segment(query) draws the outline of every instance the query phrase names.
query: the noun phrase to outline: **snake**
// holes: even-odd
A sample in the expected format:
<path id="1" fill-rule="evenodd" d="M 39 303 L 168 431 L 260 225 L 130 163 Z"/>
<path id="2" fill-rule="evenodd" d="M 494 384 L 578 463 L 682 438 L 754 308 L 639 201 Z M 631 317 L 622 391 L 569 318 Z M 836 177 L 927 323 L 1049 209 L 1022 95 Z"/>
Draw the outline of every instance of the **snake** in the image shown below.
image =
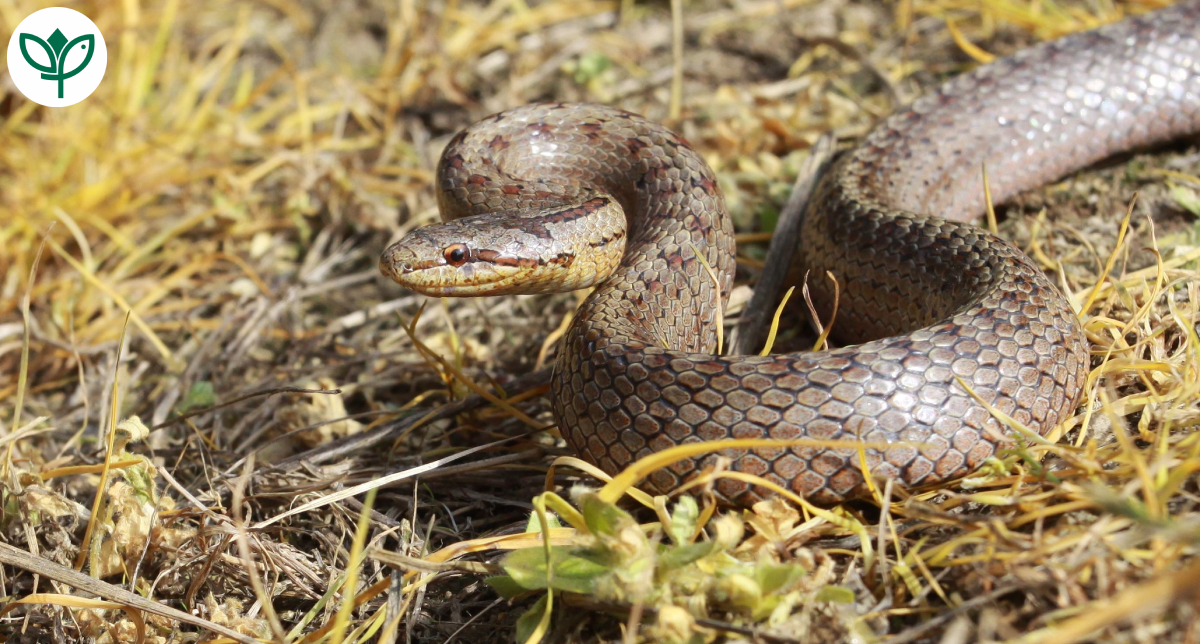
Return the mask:
<path id="1" fill-rule="evenodd" d="M 1157 145 L 1200 131 L 1200 1 L 1189 1 L 1032 46 L 953 78 L 882 120 L 823 173 L 803 211 L 792 274 L 806 276 L 816 318 L 828 325 L 829 349 L 768 355 L 718 354 L 718 330 L 736 273 L 735 230 L 713 169 L 687 141 L 655 121 L 605 105 L 562 103 L 524 105 L 482 119 L 450 138 L 438 162 L 435 189 L 442 222 L 414 229 L 382 253 L 381 272 L 409 290 L 436 297 L 545 293 L 591 288 L 559 341 L 548 393 L 554 418 L 570 449 L 611 475 L 641 458 L 687 443 L 731 439 L 772 439 L 681 459 L 646 476 L 645 489 L 664 495 L 706 472 L 722 500 L 746 507 L 784 490 L 825 505 L 878 493 L 881 481 L 916 490 L 946 486 L 971 474 L 1026 433 L 1044 435 L 1074 416 L 1088 382 L 1091 350 L 1075 308 L 1038 264 L 1011 242 L 972 224 L 986 212 L 985 176 L 996 204 L 1123 152 Z"/>

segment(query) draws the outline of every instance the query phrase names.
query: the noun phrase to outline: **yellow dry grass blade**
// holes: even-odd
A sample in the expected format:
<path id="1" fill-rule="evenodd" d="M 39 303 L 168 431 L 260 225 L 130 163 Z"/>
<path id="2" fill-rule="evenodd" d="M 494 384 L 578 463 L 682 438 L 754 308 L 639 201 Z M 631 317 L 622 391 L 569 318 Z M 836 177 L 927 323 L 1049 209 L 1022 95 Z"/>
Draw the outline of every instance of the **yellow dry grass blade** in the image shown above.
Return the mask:
<path id="1" fill-rule="evenodd" d="M 683 493 L 692 488 L 708 484 L 718 479 L 732 479 L 763 487 L 791 501 L 808 513 L 859 536 L 864 556 L 864 566 L 869 566 L 874 559 L 874 550 L 866 528 L 858 521 L 839 512 L 824 509 L 816 506 L 794 492 L 764 478 L 744 472 L 732 471 L 721 471 L 702 474 L 680 488 L 679 492 Z"/>
<path id="2" fill-rule="evenodd" d="M 51 239 L 47 242 L 57 255 L 69 264 L 88 282 L 106 294 L 126 312 L 126 325 L 130 319 L 146 336 L 168 365 L 175 366 L 176 360 L 172 352 L 161 339 L 133 308 L 123 296 L 93 272 L 88 270 L 77 260 L 65 251 L 58 243 Z M 126 333 L 123 328 L 122 336 Z"/>
<path id="3" fill-rule="evenodd" d="M 608 483 L 612 481 L 612 477 L 597 467 L 576 457 L 562 456 L 555 459 L 547 470 L 545 482 L 545 491 L 552 491 L 554 487 L 554 476 L 557 468 L 561 466 L 572 467 L 588 474 L 599 480 Z M 635 488 L 631 488 L 627 493 L 639 503 L 648 508 L 654 508 L 653 497 Z"/>
<path id="4" fill-rule="evenodd" d="M 1016 640 L 1020 644 L 1074 644 L 1078 642 L 1091 641 L 1093 636 L 1105 628 L 1127 620 L 1157 614 L 1193 597 L 1200 591 L 1200 560 L 1194 560 L 1187 565 L 1173 572 L 1162 574 L 1148 581 L 1123 590 L 1112 597 L 1093 602 L 1080 608 L 1079 614 L 1058 624 L 1047 627 Z"/>
<path id="5" fill-rule="evenodd" d="M 955 21 L 948 18 L 945 21 L 946 27 L 954 41 L 963 52 L 981 64 L 986 64 L 995 60 L 995 56 L 987 52 L 968 40 L 966 36 L 960 31 Z M 995 223 L 993 218 L 990 223 Z M 988 201 L 990 204 L 990 197 Z"/>
<path id="6" fill-rule="evenodd" d="M 1080 317 L 1086 316 L 1099 295 L 1103 284 L 1108 280 L 1117 258 L 1123 250 L 1135 204 L 1137 200 L 1137 193 L 1135 193 L 1128 206 L 1126 213 L 1120 225 L 1117 241 L 1105 264 L 1104 268 L 1092 289 L 1088 297 L 1078 311 Z"/>
<path id="7" fill-rule="evenodd" d="M 353 598 L 353 607 L 358 608 L 375 598 L 390 588 L 392 583 L 390 578 L 386 577 L 364 590 Z M 324 626 L 306 635 L 297 642 L 297 644 L 311 644 L 323 641 L 333 630 L 336 623 L 332 621 Z M 403 592 L 408 593 L 410 589 L 406 587 Z"/>
<path id="8" fill-rule="evenodd" d="M 144 458 L 138 458 L 128 459 L 107 463 L 95 465 L 88 465 L 68 466 L 57 468 L 43 472 L 39 475 L 42 480 L 45 481 L 64 476 L 87 474 L 103 473 L 106 469 L 110 470 L 122 469 L 145 463 Z"/>
<path id="9" fill-rule="evenodd" d="M 575 312 L 573 308 L 572 310 L 565 314 L 556 329 L 549 334 L 542 343 L 536 360 L 534 366 L 535 371 L 540 369 L 545 366 L 546 357 L 549 351 L 558 340 L 564 336 L 569 329 L 574 317 Z"/>
<path id="10" fill-rule="evenodd" d="M 459 542 L 441 549 L 425 557 L 426 562 L 444 562 L 465 554 L 496 550 L 513 550 L 542 545 L 543 533 L 548 534 L 553 545 L 573 545 L 579 537 L 579 532 L 572 528 L 551 528 L 542 531 L 473 539 Z"/>
<path id="11" fill-rule="evenodd" d="M 598 495 L 601 500 L 608 503 L 615 503 L 635 485 L 654 471 L 668 466 L 682 460 L 727 449 L 745 449 L 795 447 L 812 447 L 828 449 L 856 449 L 861 445 L 871 448 L 884 449 L 901 443 L 882 444 L 857 441 L 848 441 L 805 439 L 784 440 L 768 439 L 725 439 L 679 445 L 645 456 L 626 467 L 599 491 Z"/>
<path id="12" fill-rule="evenodd" d="M 37 271 L 48 237 L 48 233 L 43 238 L 35 255 L 30 271 L 29 282 L 21 302 L 22 330 L 22 342 L 12 426 L 20 428 L 20 423 L 28 381 L 31 312 L 30 307 L 31 293 L 36 282 Z M 12 462 L 15 441 L 10 441 L 7 447 L 3 465 L 3 478 L 7 481 Z"/>
<path id="13" fill-rule="evenodd" d="M 91 512 L 91 518 L 88 523 L 74 566 L 76 570 L 81 570 L 94 544 L 92 542 L 97 522 L 102 520 L 102 509 L 106 501 L 107 487 L 113 461 L 113 450 L 116 439 L 118 417 L 121 352 L 125 339 L 131 314 L 131 310 L 126 316 L 118 344 L 118 349 L 114 360 L 111 390 L 111 402 L 107 429 L 108 433 L 103 466 Z M 92 570 L 92 575 L 97 575 L 98 571 Z"/>
<path id="14" fill-rule="evenodd" d="M 995 235 L 999 235 L 995 209 L 986 164 L 982 164 L 981 169 L 986 209 L 986 222 L 988 231 Z"/>
<path id="15" fill-rule="evenodd" d="M 694 244 L 689 244 L 691 247 L 695 256 L 701 263 L 710 279 L 717 294 L 717 303 L 715 311 L 716 341 L 717 339 L 716 354 L 723 355 L 723 342 L 724 334 L 723 319 L 724 315 L 723 310 L 723 301 L 721 283 L 712 267 L 711 267 L 704 254 L 702 254 Z"/>
<path id="16" fill-rule="evenodd" d="M 470 379 L 459 369 L 433 351 L 416 336 L 415 329 L 417 319 L 416 316 L 410 324 L 405 324 L 402 319 L 402 326 L 415 346 L 425 359 L 438 364 L 458 381 L 465 385 L 474 392 L 515 418 L 520 420 L 533 429 L 541 430 L 547 428 L 543 423 L 539 423 L 512 405 L 509 401 L 502 399 Z"/>
<path id="17" fill-rule="evenodd" d="M 787 303 L 795 290 L 794 285 L 787 290 L 775 311 L 765 344 L 759 355 L 764 356 L 769 355 L 775 341 L 781 317 Z"/>
<path id="18" fill-rule="evenodd" d="M 548 564 L 553 560 L 551 539 L 548 530 L 544 529 L 541 532 L 541 541 L 546 563 L 546 591 L 544 608 L 537 624 L 523 644 L 539 644 L 548 632 L 553 611 L 554 593 L 552 582 L 554 566 Z M 546 510 L 546 503 L 549 498 L 562 500 L 552 493 L 544 493 L 534 499 L 533 504 L 542 528 L 549 526 L 549 522 Z M 578 515 L 579 524 L 583 523 L 582 515 Z"/>
<path id="19" fill-rule="evenodd" d="M 960 377 L 956 375 L 955 378 L 958 383 L 974 400 L 988 411 L 990 415 L 1006 427 L 1016 432 L 1034 444 L 1046 447 L 1055 446 L 1055 443 L 1049 440 L 1015 420 L 983 399 Z"/>
<path id="20" fill-rule="evenodd" d="M 355 602 L 354 590 L 357 585 L 360 569 L 364 558 L 363 554 L 371 522 L 371 514 L 378 488 L 373 488 L 367 492 L 363 504 L 363 508 L 358 520 L 354 537 L 351 546 L 348 565 L 343 586 L 343 600 L 336 614 L 330 640 L 332 644 L 342 644 Z"/>

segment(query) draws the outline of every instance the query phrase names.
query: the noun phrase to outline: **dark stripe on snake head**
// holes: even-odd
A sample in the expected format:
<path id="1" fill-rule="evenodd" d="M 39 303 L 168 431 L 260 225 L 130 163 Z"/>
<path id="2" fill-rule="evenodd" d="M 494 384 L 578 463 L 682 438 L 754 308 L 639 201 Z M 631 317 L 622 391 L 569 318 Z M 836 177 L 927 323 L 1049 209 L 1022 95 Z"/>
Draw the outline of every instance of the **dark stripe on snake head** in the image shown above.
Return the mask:
<path id="1" fill-rule="evenodd" d="M 473 252 L 467 260 L 468 263 L 482 261 L 498 266 L 528 268 L 546 265 L 560 265 L 564 267 L 568 267 L 574 262 L 574 253 L 561 253 L 548 259 L 530 258 L 521 258 L 504 255 L 498 251 L 492 250 L 479 250 Z"/>

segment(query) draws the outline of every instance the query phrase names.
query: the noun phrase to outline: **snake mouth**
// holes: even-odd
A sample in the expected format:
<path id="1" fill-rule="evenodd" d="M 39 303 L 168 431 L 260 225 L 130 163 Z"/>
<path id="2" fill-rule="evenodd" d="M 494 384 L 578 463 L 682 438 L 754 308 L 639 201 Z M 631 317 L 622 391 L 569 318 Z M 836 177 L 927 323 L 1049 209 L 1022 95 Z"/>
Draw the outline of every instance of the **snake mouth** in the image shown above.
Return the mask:
<path id="1" fill-rule="evenodd" d="M 431 283 L 427 280 L 421 279 L 404 279 L 409 276 L 417 276 L 421 274 L 420 270 L 398 277 L 393 277 L 394 281 L 404 287 L 424 295 L 432 297 L 473 297 L 502 294 L 504 285 L 509 280 L 507 276 L 497 276 L 493 279 L 476 280 L 468 284 L 451 284 Z"/>

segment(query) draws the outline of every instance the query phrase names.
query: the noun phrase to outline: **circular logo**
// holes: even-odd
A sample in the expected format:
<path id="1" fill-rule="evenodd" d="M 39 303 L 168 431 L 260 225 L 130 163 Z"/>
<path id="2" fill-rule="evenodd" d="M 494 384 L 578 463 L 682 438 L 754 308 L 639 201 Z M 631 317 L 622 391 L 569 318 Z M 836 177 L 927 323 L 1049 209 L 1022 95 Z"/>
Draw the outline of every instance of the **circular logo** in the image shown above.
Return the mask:
<path id="1" fill-rule="evenodd" d="M 38 11 L 25 18 L 18 26 L 9 42 L 7 53 L 8 70 L 18 90 L 33 102 L 50 107 L 62 107 L 76 104 L 91 95 L 101 82 L 107 66 L 107 49 L 103 38 L 97 27 L 87 16 L 71 9 L 55 7 Z"/>

